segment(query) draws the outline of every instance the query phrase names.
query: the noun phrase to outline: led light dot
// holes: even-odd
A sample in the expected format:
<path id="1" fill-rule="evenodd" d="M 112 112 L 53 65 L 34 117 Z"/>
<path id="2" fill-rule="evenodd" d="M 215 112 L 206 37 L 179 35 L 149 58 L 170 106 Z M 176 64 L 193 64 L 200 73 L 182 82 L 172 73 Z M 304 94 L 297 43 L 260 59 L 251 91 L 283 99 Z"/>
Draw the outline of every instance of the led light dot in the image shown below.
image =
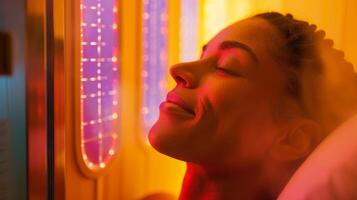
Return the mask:
<path id="1" fill-rule="evenodd" d="M 114 149 L 110 149 L 109 151 L 109 155 L 111 155 L 111 156 L 115 154 L 115 150 Z"/>
<path id="2" fill-rule="evenodd" d="M 105 168 L 106 164 L 102 162 L 100 164 L 100 168 Z"/>
<path id="3" fill-rule="evenodd" d="M 117 57 L 113 56 L 112 58 L 112 62 L 117 62 Z"/>

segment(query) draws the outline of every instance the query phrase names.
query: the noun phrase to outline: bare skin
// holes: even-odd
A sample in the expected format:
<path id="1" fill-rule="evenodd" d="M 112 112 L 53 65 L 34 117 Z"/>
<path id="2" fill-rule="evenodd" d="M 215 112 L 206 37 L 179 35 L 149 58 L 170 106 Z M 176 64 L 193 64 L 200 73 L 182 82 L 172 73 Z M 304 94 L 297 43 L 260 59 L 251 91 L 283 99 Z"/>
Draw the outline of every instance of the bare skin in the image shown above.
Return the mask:
<path id="1" fill-rule="evenodd" d="M 160 117 L 150 131 L 149 138 L 151 145 L 160 152 L 170 156 L 187 162 L 187 169 L 180 197 L 181 200 L 220 199 L 275 199 L 296 169 L 299 162 L 307 156 L 321 139 L 321 133 L 316 123 L 300 116 L 298 108 L 293 103 L 289 104 L 289 118 L 277 123 L 275 114 L 277 107 L 282 108 L 288 101 L 285 92 L 286 78 L 281 66 L 272 55 L 280 50 L 279 46 L 284 42 L 278 32 L 267 22 L 262 19 L 254 18 L 235 23 L 223 30 L 208 43 L 200 59 L 194 62 L 177 64 L 171 68 L 171 75 L 176 81 L 177 85 L 168 95 L 166 101 L 160 105 Z"/>

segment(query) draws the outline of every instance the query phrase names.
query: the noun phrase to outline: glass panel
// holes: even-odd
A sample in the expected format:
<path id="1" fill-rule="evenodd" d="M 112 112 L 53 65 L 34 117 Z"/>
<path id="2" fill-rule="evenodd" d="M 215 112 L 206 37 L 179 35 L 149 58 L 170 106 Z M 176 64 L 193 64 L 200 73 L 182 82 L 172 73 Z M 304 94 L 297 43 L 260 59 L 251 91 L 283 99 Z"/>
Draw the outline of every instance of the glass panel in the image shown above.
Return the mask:
<path id="1" fill-rule="evenodd" d="M 196 59 L 197 59 L 198 49 L 198 33 L 199 21 L 198 23 L 199 15 L 199 4 L 198 0 L 182 0 L 181 3 L 180 29 L 180 62 L 185 62 L 192 61 Z"/>
<path id="2" fill-rule="evenodd" d="M 81 81 L 81 145 L 83 158 L 87 166 L 92 169 L 104 168 L 111 159 L 117 150 L 118 138 L 118 94 L 119 90 L 118 79 L 119 75 L 118 70 L 117 56 L 118 50 L 118 24 L 117 15 L 118 9 L 116 0 L 81 0 L 81 7 Z"/>
<path id="3" fill-rule="evenodd" d="M 165 96 L 167 84 L 168 46 L 167 48 L 168 32 L 168 7 L 167 0 L 155 1 L 157 0 L 144 0 L 143 27 L 143 69 L 142 74 L 143 82 L 142 89 L 143 93 L 142 108 L 143 121 L 145 132 L 151 127 L 153 123 L 157 120 L 159 113 L 158 107 L 163 100 Z"/>

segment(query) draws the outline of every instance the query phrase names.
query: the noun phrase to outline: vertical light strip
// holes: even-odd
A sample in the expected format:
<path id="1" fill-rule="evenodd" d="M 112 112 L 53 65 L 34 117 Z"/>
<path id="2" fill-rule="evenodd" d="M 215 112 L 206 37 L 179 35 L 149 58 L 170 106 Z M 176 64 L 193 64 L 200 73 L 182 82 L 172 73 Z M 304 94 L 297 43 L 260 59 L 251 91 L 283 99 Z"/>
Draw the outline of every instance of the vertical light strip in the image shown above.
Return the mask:
<path id="1" fill-rule="evenodd" d="M 201 32 L 200 38 L 202 39 L 201 41 L 205 44 L 221 30 L 231 24 L 237 21 L 249 16 L 252 12 L 253 1 L 249 0 L 204 0 L 202 4 L 203 8 L 203 13 L 202 20 L 203 26 Z"/>
<path id="2" fill-rule="evenodd" d="M 143 127 L 146 132 L 158 118 L 159 112 L 158 108 L 161 101 L 163 101 L 167 85 L 168 45 L 167 41 L 168 37 L 168 4 L 167 0 L 162 0 L 158 1 L 154 0 L 144 0 L 143 15 L 143 65 L 142 78 L 143 82 L 142 89 L 143 94 L 142 105 L 142 111 Z"/>
<path id="3" fill-rule="evenodd" d="M 86 165 L 91 169 L 105 168 L 105 167 L 117 150 L 118 138 L 118 109 L 119 79 L 117 58 L 118 50 L 118 26 L 117 21 L 118 9 L 116 0 L 82 0 L 80 5 L 81 13 L 81 64 L 80 68 L 81 90 L 81 147 L 83 159 Z"/>
<path id="4" fill-rule="evenodd" d="M 199 23 L 198 25 L 199 15 L 199 0 L 182 0 L 181 2 L 181 6 L 180 29 L 180 61 L 183 62 L 191 61 L 197 59 L 199 49 L 198 48 L 198 31 Z"/>
<path id="5" fill-rule="evenodd" d="M 218 31 L 225 27 L 226 11 L 226 0 L 204 0 L 203 3 L 203 15 L 202 17 L 203 29 L 200 36 L 203 39 L 201 40 L 204 44 L 207 43 L 216 33 L 217 35 Z"/>

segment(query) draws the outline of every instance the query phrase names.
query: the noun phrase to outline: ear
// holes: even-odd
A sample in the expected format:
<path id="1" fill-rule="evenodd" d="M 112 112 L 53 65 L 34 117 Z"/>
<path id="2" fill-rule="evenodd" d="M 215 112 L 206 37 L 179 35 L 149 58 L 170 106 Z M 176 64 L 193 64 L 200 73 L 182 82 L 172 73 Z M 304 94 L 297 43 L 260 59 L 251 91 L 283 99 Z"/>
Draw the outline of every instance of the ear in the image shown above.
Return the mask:
<path id="1" fill-rule="evenodd" d="M 271 155 L 275 160 L 284 161 L 295 161 L 306 158 L 315 148 L 319 144 L 323 137 L 322 131 L 318 123 L 311 120 L 306 119 L 302 119 L 293 122 L 290 126 L 290 128 L 286 128 L 280 135 L 276 140 L 271 150 Z"/>

